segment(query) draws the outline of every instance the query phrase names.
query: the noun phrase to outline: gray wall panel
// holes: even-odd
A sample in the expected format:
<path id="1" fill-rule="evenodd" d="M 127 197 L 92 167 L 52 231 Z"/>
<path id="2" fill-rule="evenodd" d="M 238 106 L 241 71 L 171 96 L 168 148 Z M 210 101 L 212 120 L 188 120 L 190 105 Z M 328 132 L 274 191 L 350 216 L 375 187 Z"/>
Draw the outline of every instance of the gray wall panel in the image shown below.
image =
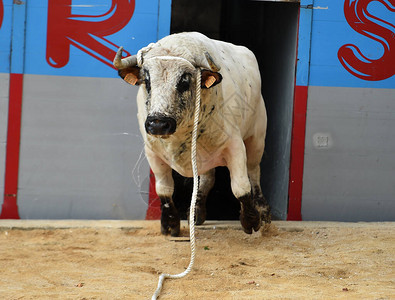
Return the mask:
<path id="1" fill-rule="evenodd" d="M 4 185 L 5 163 L 5 154 L 7 133 L 8 113 L 8 106 L 9 84 L 9 74 L 0 73 L 0 194 L 0 204 L 4 202 Z M 0 205 L 0 213 L 2 208 Z"/>
<path id="2" fill-rule="evenodd" d="M 0 73 L 0 143 L 5 143 L 6 139 L 7 132 L 8 110 L 8 106 L 9 84 L 9 75 L 10 74 Z"/>
<path id="3" fill-rule="evenodd" d="M 143 143 L 138 127 L 136 101 L 137 88 L 128 85 L 119 79 L 66 77 L 26 75 L 24 81 L 23 111 L 18 202 L 21 218 L 37 218 L 144 219 L 147 207 L 148 197 L 149 168 L 143 153 Z"/>
<path id="4" fill-rule="evenodd" d="M 304 220 L 376 221 L 382 221 L 395 220 L 395 90 L 384 89 L 341 88 L 337 87 L 309 87 L 307 118 L 304 177 L 302 207 L 302 216 Z"/>

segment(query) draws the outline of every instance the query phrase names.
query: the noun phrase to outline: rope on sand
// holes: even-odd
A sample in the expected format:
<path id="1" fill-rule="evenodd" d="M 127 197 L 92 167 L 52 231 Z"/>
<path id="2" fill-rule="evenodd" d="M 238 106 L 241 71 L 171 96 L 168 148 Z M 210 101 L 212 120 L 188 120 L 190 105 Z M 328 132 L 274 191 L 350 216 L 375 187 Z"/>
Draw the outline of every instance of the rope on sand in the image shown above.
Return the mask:
<path id="1" fill-rule="evenodd" d="M 189 265 L 185 271 L 181 273 L 175 275 L 162 273 L 159 277 L 158 284 L 157 288 L 151 299 L 156 300 L 160 293 L 163 285 L 163 283 L 166 278 L 175 279 L 181 278 L 187 275 L 191 270 L 193 266 L 195 257 L 195 207 L 197 196 L 198 189 L 199 185 L 199 180 L 197 166 L 196 155 L 197 131 L 199 118 L 200 108 L 201 86 L 201 75 L 200 68 L 197 68 L 196 92 L 196 96 L 194 118 L 194 125 L 192 133 L 191 156 L 193 175 L 194 180 L 193 183 L 193 189 L 190 210 L 189 224 L 190 228 L 190 240 L 191 256 Z"/>

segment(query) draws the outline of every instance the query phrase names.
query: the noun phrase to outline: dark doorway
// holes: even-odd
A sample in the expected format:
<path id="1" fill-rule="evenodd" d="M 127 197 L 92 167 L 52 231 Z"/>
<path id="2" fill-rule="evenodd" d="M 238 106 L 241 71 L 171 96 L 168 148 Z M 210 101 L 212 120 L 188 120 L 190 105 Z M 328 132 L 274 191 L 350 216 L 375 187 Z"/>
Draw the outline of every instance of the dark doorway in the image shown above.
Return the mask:
<path id="1" fill-rule="evenodd" d="M 247 47 L 255 53 L 259 64 L 262 78 L 262 94 L 264 98 L 268 115 L 268 126 L 265 151 L 261 165 L 261 181 L 263 193 L 271 206 L 273 219 L 286 219 L 288 203 L 288 193 L 290 150 L 296 56 L 298 15 L 299 11 L 299 2 L 248 1 L 243 0 L 172 0 L 171 33 L 187 31 L 198 31 L 211 38 L 218 39 Z M 239 218 L 240 205 L 231 192 L 228 168 L 216 168 L 216 183 L 207 200 L 207 219 L 226 220 L 233 220 Z M 184 219 L 190 203 L 190 197 L 192 189 L 192 180 L 184 178 L 174 172 L 176 187 L 174 199 Z"/>

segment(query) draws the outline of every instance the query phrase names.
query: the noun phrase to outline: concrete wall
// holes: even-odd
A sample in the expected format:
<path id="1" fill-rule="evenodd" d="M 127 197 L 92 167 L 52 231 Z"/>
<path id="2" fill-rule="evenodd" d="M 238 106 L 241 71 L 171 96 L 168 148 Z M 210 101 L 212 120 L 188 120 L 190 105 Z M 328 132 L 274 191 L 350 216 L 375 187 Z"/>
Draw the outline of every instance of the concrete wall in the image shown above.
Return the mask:
<path id="1" fill-rule="evenodd" d="M 380 221 L 390 221 L 395 219 L 395 100 L 395 94 L 393 89 L 384 89 L 333 87 L 309 87 L 305 152 L 305 161 L 302 212 L 303 220 Z"/>
<path id="2" fill-rule="evenodd" d="M 335 0 L 329 2 L 324 0 L 313 0 L 313 8 L 309 11 L 311 32 L 306 36 L 299 36 L 300 42 L 310 38 L 309 59 L 308 88 L 302 206 L 302 216 L 304 220 L 375 221 L 395 221 L 395 70 L 393 27 L 395 23 L 395 15 L 388 6 L 383 5 L 378 1 L 367 2 L 363 1 Z M 309 1 L 302 0 L 302 6 Z"/>
<path id="3" fill-rule="evenodd" d="M 8 200 L 17 201 L 20 218 L 145 219 L 148 202 L 149 170 L 143 151 L 143 145 L 136 118 L 136 87 L 132 87 L 121 80 L 112 66 L 112 62 L 118 47 L 122 45 L 128 54 L 135 54 L 139 49 L 169 34 L 171 0 L 126 1 L 120 0 L 94 0 L 91 5 L 81 5 L 80 1 L 59 0 L 42 3 L 38 1 L 0 1 L 0 10 L 4 12 L 4 17 L 0 20 L 0 204 L 4 204 L 5 144 L 11 140 L 13 145 L 19 145 L 19 139 L 16 135 L 7 141 L 9 74 L 18 74 L 17 100 L 22 102 L 22 113 L 19 166 L 19 182 L 12 176 L 12 190 Z M 14 163 L 13 174 L 17 173 L 18 169 Z"/>
<path id="4" fill-rule="evenodd" d="M 22 125 L 18 198 L 21 218 L 100 218 L 133 219 L 144 218 L 148 199 L 149 168 L 142 153 L 142 142 L 137 126 L 135 101 L 136 89 L 123 83 L 110 66 L 116 45 L 123 45 L 131 53 L 167 34 L 170 26 L 170 0 L 136 1 L 135 10 L 123 10 L 124 27 L 90 39 L 82 31 L 75 36 L 55 21 L 57 15 L 64 19 L 61 2 L 51 8 L 33 1 L 19 3 L 3 2 L 4 16 L 0 23 L 0 178 L 1 204 L 3 200 L 9 81 L 9 73 L 24 74 Z M 395 137 L 393 129 L 395 124 L 395 75 L 389 73 L 394 51 L 391 36 L 388 31 L 395 22 L 393 13 L 377 1 L 367 4 L 360 1 L 350 1 L 351 5 L 344 5 L 345 0 L 301 0 L 299 46 L 296 85 L 308 89 L 304 170 L 303 177 L 302 214 L 304 220 L 334 220 L 351 221 L 394 220 Z M 287 213 L 289 150 L 292 104 L 295 31 L 297 22 L 298 4 L 234 0 L 217 2 L 212 7 L 205 1 L 210 18 L 217 12 L 221 19 L 212 20 L 204 29 L 225 40 L 249 46 L 257 54 L 263 74 L 263 89 L 269 115 L 268 142 L 264 165 L 263 185 L 276 217 L 284 219 Z M 73 6 L 71 13 L 82 17 L 83 22 L 92 23 L 92 16 L 102 16 L 116 1 L 96 0 L 96 6 Z M 359 16 L 365 26 L 362 32 L 352 18 L 363 11 L 352 9 L 359 2 L 374 18 L 366 19 L 367 14 Z M 47 28 L 56 28 L 67 43 L 57 43 L 57 36 L 47 39 Z M 64 66 L 54 65 L 53 57 L 47 58 L 48 49 L 55 50 L 51 54 L 67 60 Z M 357 48 L 365 57 L 357 56 L 355 65 L 346 58 Z M 372 68 L 367 71 L 365 62 L 370 59 Z M 111 20 L 114 29 L 119 22 L 118 18 Z M 71 45 L 70 33 L 78 41 Z M 201 2 L 196 2 L 196 10 L 201 11 Z M 56 17 L 50 22 L 48 18 L 52 13 Z M 204 22 L 204 15 L 199 13 L 199 20 Z M 386 58 L 390 63 L 379 65 Z M 127 6 L 133 2 L 118 2 Z M 107 21 L 102 18 L 96 24 Z"/>
<path id="5" fill-rule="evenodd" d="M 36 219 L 82 219 L 140 219 L 145 217 L 148 200 L 149 167 L 143 152 L 143 143 L 137 124 L 136 89 L 119 79 L 30 75 L 26 75 L 24 81 L 23 117 L 21 142 L 18 204 L 21 218 Z"/>

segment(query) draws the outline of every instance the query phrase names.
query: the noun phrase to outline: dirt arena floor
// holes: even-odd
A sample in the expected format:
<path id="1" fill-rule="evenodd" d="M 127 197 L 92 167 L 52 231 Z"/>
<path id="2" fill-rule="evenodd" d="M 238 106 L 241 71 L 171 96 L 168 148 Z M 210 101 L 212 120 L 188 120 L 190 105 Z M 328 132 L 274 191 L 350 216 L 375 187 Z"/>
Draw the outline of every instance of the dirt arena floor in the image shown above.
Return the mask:
<path id="1" fill-rule="evenodd" d="M 181 279 L 166 279 L 159 299 L 395 299 L 395 223 L 359 223 L 275 222 L 266 231 L 245 235 L 237 222 L 211 222 L 197 229 L 197 248 L 195 264 L 190 274 Z M 157 285 L 158 277 L 161 272 L 176 274 L 188 267 L 190 257 L 189 232 L 187 225 L 183 222 L 182 237 L 176 239 L 159 235 L 160 223 L 155 221 L 22 221 L 0 220 L 0 299 L 150 299 Z"/>

